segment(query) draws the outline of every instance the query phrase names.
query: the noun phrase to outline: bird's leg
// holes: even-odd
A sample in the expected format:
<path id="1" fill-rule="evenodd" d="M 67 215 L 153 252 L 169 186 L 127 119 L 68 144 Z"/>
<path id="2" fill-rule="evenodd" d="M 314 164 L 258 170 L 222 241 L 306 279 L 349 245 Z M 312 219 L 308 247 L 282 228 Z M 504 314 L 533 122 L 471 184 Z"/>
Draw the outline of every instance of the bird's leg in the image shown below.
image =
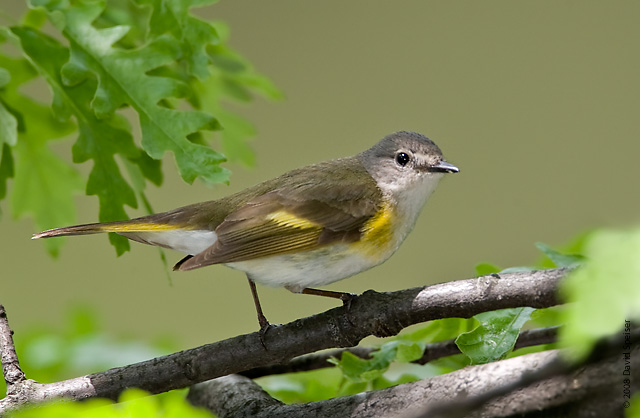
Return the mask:
<path id="1" fill-rule="evenodd" d="M 256 309 L 259 323 L 260 327 L 259 334 L 260 340 L 264 348 L 266 349 L 265 336 L 271 325 L 266 318 L 262 310 L 257 291 L 255 283 L 248 275 L 247 278 L 250 286 Z"/>
<path id="2" fill-rule="evenodd" d="M 295 293 L 300 293 L 305 294 L 321 296 L 333 298 L 341 300 L 347 311 L 350 311 L 351 303 L 358 295 L 349 293 L 332 291 L 310 288 L 303 288 L 302 290 Z M 295 291 L 291 289 L 287 290 Z"/>

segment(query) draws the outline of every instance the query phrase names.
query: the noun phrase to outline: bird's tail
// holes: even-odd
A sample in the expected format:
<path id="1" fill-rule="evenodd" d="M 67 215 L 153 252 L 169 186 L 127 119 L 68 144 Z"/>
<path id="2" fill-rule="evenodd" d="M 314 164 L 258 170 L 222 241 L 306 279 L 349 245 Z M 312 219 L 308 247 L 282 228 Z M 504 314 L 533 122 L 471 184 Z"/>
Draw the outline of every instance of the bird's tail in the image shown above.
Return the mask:
<path id="1" fill-rule="evenodd" d="M 171 225 L 148 222 L 141 222 L 137 218 L 132 220 L 101 223 L 96 223 L 86 224 L 57 228 L 44 231 L 33 235 L 32 239 L 55 237 L 61 236 L 84 235 L 111 232 L 122 233 L 158 231 L 175 229 L 176 225 Z"/>

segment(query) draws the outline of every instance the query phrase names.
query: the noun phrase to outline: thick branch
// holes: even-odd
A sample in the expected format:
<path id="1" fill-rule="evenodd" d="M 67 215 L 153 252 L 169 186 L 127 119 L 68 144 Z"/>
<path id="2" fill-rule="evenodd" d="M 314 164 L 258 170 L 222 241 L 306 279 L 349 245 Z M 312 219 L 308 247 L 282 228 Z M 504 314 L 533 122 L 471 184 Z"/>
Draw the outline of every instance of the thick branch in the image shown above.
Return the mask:
<path id="1" fill-rule="evenodd" d="M 355 346 L 362 339 L 370 335 L 383 337 L 393 335 L 409 325 L 447 317 L 468 317 L 491 310 L 527 306 L 537 308 L 549 307 L 558 303 L 555 295 L 558 282 L 568 272 L 565 268 L 538 271 L 493 275 L 388 293 L 366 292 L 353 301 L 348 312 L 342 307 L 271 329 L 266 336 L 266 351 L 261 344 L 258 333 L 244 335 L 143 362 L 102 372 L 51 384 L 31 384 L 28 397 L 33 402 L 52 397 L 65 397 L 75 399 L 94 397 L 116 398 L 127 387 L 137 387 L 155 393 L 186 387 L 210 379 L 266 365 L 286 362 L 296 356 L 323 349 Z M 21 403 L 7 398 L 0 400 L 0 413 Z"/>
<path id="2" fill-rule="evenodd" d="M 618 349 L 575 371 L 563 361 L 563 357 L 558 350 L 553 350 L 525 355 L 484 365 L 472 366 L 447 374 L 420 381 L 371 392 L 317 402 L 289 405 L 270 404 L 266 394 L 260 394 L 260 400 L 264 408 L 250 410 L 239 406 L 248 400 L 241 395 L 252 382 L 245 377 L 229 376 L 196 385 L 191 388 L 188 398 L 194 404 L 208 408 L 221 417 L 248 418 L 298 418 L 312 416 L 319 418 L 336 416 L 365 418 L 378 416 L 411 418 L 422 417 L 436 418 L 469 416 L 479 418 L 521 416 L 544 416 L 566 416 L 571 412 L 580 411 L 591 399 L 597 402 L 589 405 L 591 416 L 622 416 L 623 395 L 624 363 L 621 359 L 622 351 L 619 344 Z M 630 370 L 631 392 L 637 389 L 640 366 L 640 345 L 636 344 L 629 352 Z M 236 395 L 234 413 L 227 412 L 220 390 L 224 390 L 225 397 Z M 243 386 L 235 386 L 241 381 Z"/>
<path id="3" fill-rule="evenodd" d="M 283 403 L 273 398 L 249 378 L 237 375 L 229 375 L 192 386 L 188 394 L 187 398 L 193 405 L 210 409 L 217 414 L 216 410 L 224 413 L 223 417 L 246 416 L 247 413 L 255 414 L 268 408 L 275 408 L 284 406 Z"/>

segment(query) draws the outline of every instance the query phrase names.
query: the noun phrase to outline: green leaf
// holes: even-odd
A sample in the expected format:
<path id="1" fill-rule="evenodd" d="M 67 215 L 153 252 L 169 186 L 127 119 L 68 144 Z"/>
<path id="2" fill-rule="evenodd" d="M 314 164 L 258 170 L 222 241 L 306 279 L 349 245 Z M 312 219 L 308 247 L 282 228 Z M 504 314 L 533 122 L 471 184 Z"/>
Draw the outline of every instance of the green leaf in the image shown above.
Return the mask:
<path id="1" fill-rule="evenodd" d="M 124 105 L 130 105 L 139 115 L 142 134 L 142 147 L 153 159 L 161 159 L 167 150 L 173 152 L 181 177 L 190 184 L 198 177 L 209 183 L 227 181 L 229 172 L 219 166 L 226 158 L 208 147 L 192 143 L 186 136 L 204 129 L 218 129 L 219 125 L 212 115 L 197 111 L 179 111 L 159 105 L 164 98 L 184 96 L 189 88 L 174 78 L 153 76 L 146 73 L 157 68 L 174 63 L 181 56 L 180 44 L 173 36 L 166 34 L 155 38 L 152 42 L 137 49 L 125 50 L 113 46 L 130 30 L 125 25 L 99 29 L 91 24 L 103 11 L 105 3 L 81 1 L 71 6 L 61 3 L 43 1 L 43 5 L 71 45 L 70 61 L 62 68 L 62 79 L 66 85 L 71 86 L 78 84 L 89 78 L 97 77 L 97 87 L 91 105 L 99 119 L 111 118 L 115 110 Z"/>
<path id="2" fill-rule="evenodd" d="M 333 398 L 337 396 L 343 379 L 341 372 L 336 368 L 326 368 L 310 371 L 284 375 L 274 375 L 262 377 L 255 380 L 259 385 L 273 397 L 287 404 L 317 401 Z"/>
<path id="3" fill-rule="evenodd" d="M 335 359 L 328 360 L 334 364 L 338 365 L 348 379 L 353 382 L 368 382 L 375 386 L 384 384 L 384 374 L 393 362 L 412 362 L 422 357 L 426 343 L 448 340 L 455 338 L 463 332 L 471 330 L 478 322 L 472 318 L 447 318 L 439 320 L 431 321 L 408 332 L 404 332 L 383 344 L 378 351 L 373 354 L 371 359 L 362 359 L 352 356 L 342 357 L 343 362 Z M 469 365 L 465 357 L 460 355 L 437 360 L 429 365 L 437 364 L 436 369 L 450 371 Z"/>
<path id="4" fill-rule="evenodd" d="M 554 250 L 550 247 L 543 243 L 539 242 L 535 244 L 537 248 L 541 251 L 554 263 L 556 267 L 576 267 L 584 262 L 584 257 L 580 255 L 576 254 L 564 254 Z"/>
<path id="5" fill-rule="evenodd" d="M 15 149 L 17 155 L 15 175 L 12 197 L 12 205 L 13 213 L 16 218 L 29 214 L 34 216 L 37 227 L 42 230 L 61 225 L 73 223 L 75 216 L 75 210 L 73 204 L 73 195 L 83 188 L 83 181 L 77 172 L 61 160 L 49 150 L 44 140 L 39 140 L 34 136 L 26 135 L 25 140 L 18 143 Z M 60 240 L 46 240 L 45 244 L 52 255 L 57 256 L 60 244 Z M 42 112 L 37 112 L 33 109 L 31 116 L 40 118 L 41 123 L 47 116 L 45 108 Z M 51 120 L 49 124 L 55 123 Z M 52 132 L 47 130 L 47 134 Z"/>
<path id="6" fill-rule="evenodd" d="M 351 381 L 356 383 L 369 382 L 380 377 L 389 367 L 393 361 L 408 362 L 414 361 L 421 357 L 424 349 L 424 344 L 408 342 L 399 340 L 394 340 L 384 344 L 376 351 L 371 355 L 371 359 L 363 359 L 348 352 L 343 352 L 342 356 L 340 360 L 333 358 L 328 361 L 338 366 L 342 371 L 345 377 Z"/>
<path id="7" fill-rule="evenodd" d="M 358 383 L 370 381 L 382 375 L 388 367 L 388 363 L 380 363 L 380 357 L 376 363 L 373 359 L 369 360 L 358 357 L 348 352 L 343 352 L 340 360 L 336 359 L 330 359 L 329 361 L 339 367 L 345 376 L 352 382 Z"/>
<path id="8" fill-rule="evenodd" d="M 69 51 L 55 40 L 33 29 L 25 27 L 16 27 L 11 30 L 20 40 L 24 50 L 53 89 L 58 109 L 63 109 L 60 116 L 66 116 L 67 111 L 75 116 L 79 126 L 79 136 L 72 149 L 74 163 L 83 163 L 90 159 L 94 162 L 86 187 L 86 194 L 98 196 L 100 204 L 99 220 L 103 222 L 127 219 L 124 205 L 136 208 L 137 204 L 134 192 L 122 175 L 114 157 L 116 153 L 128 158 L 137 158 L 140 152 L 134 144 L 132 136 L 128 131 L 115 126 L 121 117 L 117 115 L 109 120 L 99 120 L 91 109 L 90 104 L 96 84 L 94 80 L 90 79 L 71 87 L 64 86 L 59 74 L 62 67 L 69 59 Z M 119 255 L 130 248 L 128 240 L 122 236 L 110 234 L 109 238 Z"/>
<path id="9" fill-rule="evenodd" d="M 349 396 L 357 394 L 365 391 L 370 387 L 370 382 L 355 382 L 348 380 L 344 380 L 336 396 Z"/>
<path id="10" fill-rule="evenodd" d="M 4 199 L 6 195 L 7 187 L 7 183 L 8 179 L 14 177 L 14 169 L 13 158 L 10 147 L 5 143 L 2 147 L 2 151 L 0 159 L 0 201 Z M 0 211 L 0 215 L 3 213 Z"/>
<path id="11" fill-rule="evenodd" d="M 418 359 L 422 357 L 424 349 L 424 344 L 420 344 L 416 343 L 412 344 L 408 344 L 402 341 L 397 341 L 396 347 L 393 348 L 396 350 L 395 361 L 408 363 Z M 387 346 L 385 344 L 383 347 Z"/>
<path id="12" fill-rule="evenodd" d="M 1 90 L 11 81 L 11 76 L 8 70 L 4 68 L 0 68 L 0 200 L 4 199 L 6 195 L 7 179 L 13 177 L 13 161 L 12 152 L 9 146 L 13 146 L 17 143 L 18 133 L 18 121 L 14 113 L 5 104 L 2 99 Z"/>
<path id="13" fill-rule="evenodd" d="M 458 337 L 461 333 L 469 331 L 474 328 L 478 322 L 471 318 L 445 318 L 443 319 L 431 321 L 424 325 L 420 326 L 416 330 L 409 332 L 404 332 L 397 337 L 397 339 L 426 343 L 442 341 L 452 339 Z"/>
<path id="14" fill-rule="evenodd" d="M 483 276 L 488 275 L 494 273 L 498 273 L 502 270 L 501 269 L 495 265 L 488 263 L 480 263 L 475 266 L 475 271 L 477 276 Z"/>
<path id="15" fill-rule="evenodd" d="M 0 68 L 0 88 L 4 87 L 10 82 L 11 78 L 9 71 L 4 68 Z"/>
<path id="16" fill-rule="evenodd" d="M 39 29 L 45 24 L 47 20 L 47 16 L 42 10 L 38 9 L 30 8 L 22 18 L 22 24 L 35 29 Z"/>
<path id="17" fill-rule="evenodd" d="M 156 38 L 168 33 L 173 34 L 175 38 L 179 40 L 182 53 L 181 60 L 185 61 L 191 73 L 201 80 L 209 77 L 209 59 L 206 49 L 208 45 L 218 44 L 219 40 L 216 30 L 211 24 L 189 15 L 189 9 L 194 6 L 204 6 L 215 2 L 215 0 L 205 0 L 196 5 L 192 0 L 137 0 L 137 4 L 147 4 L 153 7 L 149 25 L 149 34 L 151 38 Z"/>
<path id="18" fill-rule="evenodd" d="M 145 152 L 139 152 L 136 157 L 130 157 L 129 159 L 140 171 L 144 179 L 147 179 L 157 186 L 161 185 L 163 181 L 163 175 L 161 167 L 161 161 L 152 159 Z M 134 180 L 134 188 L 140 192 L 145 188 L 144 180 L 137 186 Z"/>
<path id="19" fill-rule="evenodd" d="M 462 334 L 455 340 L 461 352 L 470 358 L 472 364 L 484 364 L 504 358 L 513 348 L 518 337 L 521 328 L 530 318 L 533 308 L 525 307 L 519 308 L 506 309 L 482 313 L 473 317 L 481 324 L 477 328 L 472 331 Z"/>
<path id="20" fill-rule="evenodd" d="M 563 311 L 565 308 L 565 306 L 561 305 L 547 308 L 540 309 L 536 309 L 531 315 L 531 321 L 540 327 L 547 327 L 558 326 L 562 324 L 563 316 Z"/>
<path id="21" fill-rule="evenodd" d="M 579 360 L 588 354 L 597 340 L 620 331 L 625 325 L 625 321 L 640 321 L 640 256 L 640 229 L 636 228 L 623 231 L 603 230 L 592 234 L 585 244 L 584 253 L 588 261 L 563 281 L 560 291 L 568 303 L 563 315 L 566 325 L 560 329 L 561 344 L 572 349 L 573 357 Z"/>
<path id="22" fill-rule="evenodd" d="M 21 85 L 33 79 L 37 74 L 32 65 L 23 59 L 16 59 L 0 56 L 0 66 L 8 70 L 11 75 L 11 80 L 2 91 L 2 99 L 20 112 L 21 118 L 18 122 L 19 135 L 17 143 L 14 148 L 14 180 L 11 197 L 12 211 L 15 218 L 30 214 L 34 216 L 35 224 L 39 230 L 72 223 L 75 217 L 75 210 L 73 204 L 73 194 L 82 189 L 83 181 L 76 171 L 49 150 L 48 141 L 68 135 L 74 128 L 74 124 L 68 121 L 61 121 L 53 117 L 50 109 L 22 95 L 19 91 Z M 62 240 L 45 240 L 45 244 L 51 254 L 56 255 Z"/>
<path id="23" fill-rule="evenodd" d="M 503 269 L 493 264 L 487 263 L 483 263 L 476 265 L 475 270 L 477 276 L 481 276 L 500 273 L 531 272 L 529 271 L 535 270 L 535 267 L 525 266 L 519 266 L 511 267 Z"/>

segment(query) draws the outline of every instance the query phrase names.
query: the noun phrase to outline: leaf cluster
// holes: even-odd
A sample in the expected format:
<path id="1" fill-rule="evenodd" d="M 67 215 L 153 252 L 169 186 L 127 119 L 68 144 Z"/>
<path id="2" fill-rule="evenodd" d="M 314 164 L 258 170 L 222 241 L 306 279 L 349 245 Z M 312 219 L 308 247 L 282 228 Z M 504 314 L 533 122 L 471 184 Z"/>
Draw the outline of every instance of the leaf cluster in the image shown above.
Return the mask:
<path id="1" fill-rule="evenodd" d="M 125 206 L 137 208 L 140 201 L 150 210 L 144 191 L 147 183 L 160 185 L 163 180 L 161 162 L 166 153 L 172 154 L 181 177 L 189 184 L 198 178 L 209 184 L 228 181 L 229 171 L 220 164 L 230 159 L 251 165 L 254 159 L 246 141 L 255 133 L 250 123 L 224 108 L 227 101 L 250 101 L 256 92 L 275 99 L 281 95 L 269 80 L 255 72 L 247 61 L 227 45 L 228 29 L 222 24 L 205 21 L 192 14 L 189 9 L 210 4 L 213 0 L 194 2 L 187 0 L 115 0 L 107 2 L 98 0 L 30 0 L 29 10 L 21 20 L 0 28 L 0 200 L 7 196 L 7 183 L 12 179 L 11 203 L 14 217 L 33 215 L 37 228 L 42 229 L 74 223 L 73 195 L 80 190 L 98 197 L 100 222 L 126 219 Z M 73 136 L 72 161 L 77 164 L 92 162 L 87 178 L 52 150 L 52 141 Z M 114 235 L 109 238 L 119 254 L 130 249 L 126 238 Z M 225 155 L 208 146 L 213 137 L 211 131 L 216 131 Z M 60 241 L 52 240 L 45 243 L 53 254 L 57 252 Z M 49 88 L 50 104 L 43 103 L 43 83 Z M 134 126 L 140 130 L 139 138 L 134 137 Z"/>

